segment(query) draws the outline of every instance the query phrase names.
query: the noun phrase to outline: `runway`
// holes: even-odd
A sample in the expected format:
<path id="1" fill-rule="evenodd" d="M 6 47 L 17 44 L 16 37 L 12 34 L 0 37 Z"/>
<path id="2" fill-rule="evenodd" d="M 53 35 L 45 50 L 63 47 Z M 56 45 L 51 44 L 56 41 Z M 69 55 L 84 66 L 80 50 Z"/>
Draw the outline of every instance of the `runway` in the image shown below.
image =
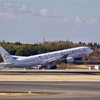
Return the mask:
<path id="1" fill-rule="evenodd" d="M 41 100 L 39 99 L 44 100 L 100 100 L 100 82 L 40 82 L 42 81 L 38 82 L 25 82 L 27 81 L 21 82 L 10 82 L 4 81 L 6 82 L 2 81 L 4 82 L 0 82 L 0 93 L 3 92 L 26 92 L 31 91 L 31 93 L 37 93 L 37 95 L 22 95 L 18 96 L 12 95 L 12 97 L 9 93 L 9 96 L 0 96 L 0 100 Z"/>
<path id="2" fill-rule="evenodd" d="M 82 70 L 76 71 L 78 70 L 0 70 L 0 100 L 41 100 L 39 99 L 44 100 L 100 100 L 100 71 L 92 70 L 91 71 L 87 70 Z M 5 81 L 2 80 L 6 79 L 5 80 Z"/>
<path id="3" fill-rule="evenodd" d="M 0 75 L 100 75 L 100 70 L 0 70 Z"/>

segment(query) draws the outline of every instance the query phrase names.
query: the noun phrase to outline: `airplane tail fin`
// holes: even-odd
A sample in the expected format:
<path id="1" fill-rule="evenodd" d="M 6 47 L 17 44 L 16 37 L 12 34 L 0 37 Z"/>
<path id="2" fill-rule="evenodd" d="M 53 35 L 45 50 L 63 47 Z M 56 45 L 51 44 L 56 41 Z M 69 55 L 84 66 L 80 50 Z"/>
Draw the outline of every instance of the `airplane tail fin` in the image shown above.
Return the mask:
<path id="1" fill-rule="evenodd" d="M 5 63 L 7 63 L 15 61 L 15 59 L 4 49 L 1 45 L 0 48 L 0 52 L 3 59 Z"/>

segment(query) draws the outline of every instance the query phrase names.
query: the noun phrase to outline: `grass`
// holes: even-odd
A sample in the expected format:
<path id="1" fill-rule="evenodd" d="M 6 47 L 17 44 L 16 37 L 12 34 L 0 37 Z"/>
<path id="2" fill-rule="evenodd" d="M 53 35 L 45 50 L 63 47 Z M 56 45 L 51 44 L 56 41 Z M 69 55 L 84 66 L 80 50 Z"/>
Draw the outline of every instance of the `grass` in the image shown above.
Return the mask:
<path id="1" fill-rule="evenodd" d="M 100 82 L 100 75 L 12 75 L 14 76 L 10 75 L 0 75 L 0 81 L 88 81 L 92 82 L 90 81 L 95 82 Z"/>

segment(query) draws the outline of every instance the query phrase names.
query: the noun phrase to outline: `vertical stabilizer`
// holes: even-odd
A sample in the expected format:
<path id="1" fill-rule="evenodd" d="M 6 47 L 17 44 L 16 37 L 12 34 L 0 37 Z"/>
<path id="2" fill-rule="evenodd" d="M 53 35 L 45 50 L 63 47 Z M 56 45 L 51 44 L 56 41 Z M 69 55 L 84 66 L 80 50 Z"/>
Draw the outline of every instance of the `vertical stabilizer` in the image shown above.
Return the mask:
<path id="1" fill-rule="evenodd" d="M 4 49 L 1 45 L 0 48 L 0 52 L 2 57 L 4 61 L 4 62 L 9 63 L 10 62 L 14 62 L 16 60 Z"/>

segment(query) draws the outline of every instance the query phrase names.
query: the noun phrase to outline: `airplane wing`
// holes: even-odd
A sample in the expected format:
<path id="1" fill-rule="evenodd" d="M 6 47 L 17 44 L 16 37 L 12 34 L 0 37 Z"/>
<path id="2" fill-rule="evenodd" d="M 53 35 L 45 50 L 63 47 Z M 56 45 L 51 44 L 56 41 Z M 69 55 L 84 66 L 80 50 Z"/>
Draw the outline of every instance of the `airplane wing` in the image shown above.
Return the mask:
<path id="1" fill-rule="evenodd" d="M 57 58 L 51 59 L 46 63 L 58 63 L 66 59 L 68 55 L 67 53 L 65 56 L 64 54 L 61 58 Z"/>
<path id="2" fill-rule="evenodd" d="M 64 55 L 58 58 L 52 58 L 47 61 L 48 62 L 43 62 L 42 67 L 40 68 L 51 69 L 55 69 L 56 68 L 56 64 L 62 62 L 64 59 L 65 61 L 68 55 L 66 55 L 68 54 Z"/>
<path id="3" fill-rule="evenodd" d="M 25 58 L 25 56 L 20 56 L 12 55 L 13 58 L 17 59 L 21 58 Z"/>

